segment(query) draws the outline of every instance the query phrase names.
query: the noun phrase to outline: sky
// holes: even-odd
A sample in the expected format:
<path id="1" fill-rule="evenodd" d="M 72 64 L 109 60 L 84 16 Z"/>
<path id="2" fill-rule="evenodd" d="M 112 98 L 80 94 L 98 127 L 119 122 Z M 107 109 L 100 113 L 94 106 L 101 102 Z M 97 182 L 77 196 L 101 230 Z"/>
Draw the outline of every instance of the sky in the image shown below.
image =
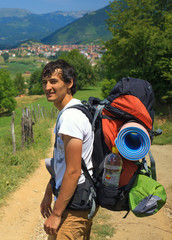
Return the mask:
<path id="1" fill-rule="evenodd" d="M 88 10 L 97 10 L 102 8 L 108 5 L 110 1 L 111 0 L 2 0 L 4 1 L 0 1 L 0 8 L 19 8 L 29 10 L 33 13 L 39 13 L 37 14 L 44 13 L 48 13 L 58 11 L 69 11 Z"/>

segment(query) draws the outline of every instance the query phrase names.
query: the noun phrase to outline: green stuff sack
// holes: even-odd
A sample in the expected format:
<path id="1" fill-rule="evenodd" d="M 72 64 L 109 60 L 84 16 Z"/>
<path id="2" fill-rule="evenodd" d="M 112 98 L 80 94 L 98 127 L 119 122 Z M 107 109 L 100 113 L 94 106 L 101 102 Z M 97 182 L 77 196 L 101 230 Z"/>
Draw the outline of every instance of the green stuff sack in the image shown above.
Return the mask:
<path id="1" fill-rule="evenodd" d="M 146 175 L 138 174 L 138 175 L 132 188 L 129 193 L 129 206 L 132 212 L 138 217 L 144 217 L 152 215 L 159 211 L 163 206 L 166 202 L 166 193 L 164 187 L 156 181 Z"/>

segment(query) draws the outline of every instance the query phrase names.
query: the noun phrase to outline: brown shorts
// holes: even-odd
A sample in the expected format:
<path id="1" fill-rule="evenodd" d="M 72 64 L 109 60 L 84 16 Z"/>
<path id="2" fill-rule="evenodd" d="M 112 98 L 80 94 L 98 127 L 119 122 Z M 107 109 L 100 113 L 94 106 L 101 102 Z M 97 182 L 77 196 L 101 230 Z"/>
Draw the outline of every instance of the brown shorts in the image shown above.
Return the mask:
<path id="1" fill-rule="evenodd" d="M 65 211 L 62 216 L 62 220 L 57 235 L 49 235 L 47 240 L 89 240 L 90 238 L 91 229 L 92 223 L 92 219 L 88 219 L 88 213 L 91 211 L 89 210 L 84 211 L 78 210 L 65 210 Z M 94 215 L 95 216 L 98 210 L 98 207 Z"/>

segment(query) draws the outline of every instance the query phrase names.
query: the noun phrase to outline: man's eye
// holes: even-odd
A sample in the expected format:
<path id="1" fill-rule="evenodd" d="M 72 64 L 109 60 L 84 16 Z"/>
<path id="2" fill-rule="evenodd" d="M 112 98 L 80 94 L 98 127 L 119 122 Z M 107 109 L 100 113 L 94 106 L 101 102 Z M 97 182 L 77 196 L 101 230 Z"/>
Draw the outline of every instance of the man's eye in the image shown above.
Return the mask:
<path id="1" fill-rule="evenodd" d="M 57 83 L 57 80 L 53 80 L 52 79 L 51 84 L 53 84 Z"/>

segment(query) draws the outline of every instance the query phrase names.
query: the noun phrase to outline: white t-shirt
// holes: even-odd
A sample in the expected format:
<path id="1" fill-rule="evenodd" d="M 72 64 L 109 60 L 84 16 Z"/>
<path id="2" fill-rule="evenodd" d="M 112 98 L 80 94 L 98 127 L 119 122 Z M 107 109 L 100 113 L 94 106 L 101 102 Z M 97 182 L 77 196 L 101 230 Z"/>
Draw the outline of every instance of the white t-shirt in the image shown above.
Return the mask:
<path id="1" fill-rule="evenodd" d="M 57 123 L 55 128 L 55 132 L 57 132 L 56 146 L 54 149 L 54 168 L 55 172 L 56 188 L 58 189 L 61 184 L 64 174 L 66 167 L 64 149 L 64 145 L 62 139 L 62 134 L 63 134 L 76 138 L 80 139 L 83 141 L 82 148 L 82 158 L 83 158 L 85 162 L 90 175 L 92 175 L 92 157 L 91 159 L 93 149 L 94 133 L 93 133 L 91 125 L 88 119 L 82 111 L 74 108 L 72 108 L 66 109 L 72 105 L 81 104 L 81 101 L 76 99 L 72 99 L 58 114 Z M 85 177 L 83 173 L 84 172 L 82 172 L 78 182 L 79 185 L 85 181 Z"/>

